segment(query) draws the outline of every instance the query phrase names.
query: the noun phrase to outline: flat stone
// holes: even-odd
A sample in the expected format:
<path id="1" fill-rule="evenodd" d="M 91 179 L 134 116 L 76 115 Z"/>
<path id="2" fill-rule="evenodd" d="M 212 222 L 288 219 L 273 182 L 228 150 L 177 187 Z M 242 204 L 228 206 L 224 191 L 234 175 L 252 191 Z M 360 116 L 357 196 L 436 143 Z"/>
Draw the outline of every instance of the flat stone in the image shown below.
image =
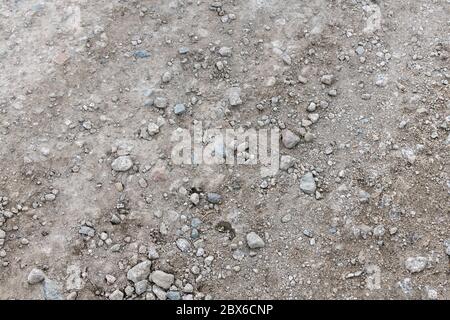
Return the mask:
<path id="1" fill-rule="evenodd" d="M 133 282 L 134 283 L 136 283 L 145 279 L 147 279 L 150 273 L 151 263 L 152 265 L 151 261 L 147 260 L 136 265 L 128 271 L 127 275 L 127 279 Z"/>
<path id="2" fill-rule="evenodd" d="M 219 50 L 219 54 L 223 57 L 230 57 L 232 54 L 232 48 L 228 47 L 221 47 Z"/>
<path id="3" fill-rule="evenodd" d="M 44 197 L 45 201 L 54 201 L 56 199 L 56 195 L 51 193 L 47 194 Z"/>
<path id="4" fill-rule="evenodd" d="M 71 291 L 75 290 L 77 291 L 82 290 L 85 284 L 85 282 L 82 277 L 82 271 L 79 265 L 71 265 L 67 267 L 67 274 L 68 276 L 66 280 L 66 283 L 65 287 L 67 291 Z"/>
<path id="5" fill-rule="evenodd" d="M 222 196 L 220 194 L 211 192 L 209 193 L 207 193 L 207 201 L 213 204 L 220 204 L 222 200 Z"/>
<path id="6" fill-rule="evenodd" d="M 300 189 L 305 193 L 311 195 L 312 193 L 313 195 L 316 190 L 316 185 L 313 174 L 310 172 L 307 173 L 301 177 L 300 182 Z"/>
<path id="7" fill-rule="evenodd" d="M 151 281 L 160 287 L 164 289 L 169 289 L 173 283 L 174 281 L 174 275 L 158 270 L 155 270 L 151 275 Z"/>
<path id="8" fill-rule="evenodd" d="M 84 235 L 82 236 L 94 237 L 95 233 L 95 229 L 92 228 L 88 226 L 82 225 L 79 230 L 79 234 Z"/>
<path id="9" fill-rule="evenodd" d="M 182 48 L 179 48 L 178 52 L 181 54 L 187 54 L 189 52 L 189 48 L 185 47 L 180 47 Z"/>
<path id="10" fill-rule="evenodd" d="M 129 156 L 120 156 L 114 160 L 111 165 L 111 166 L 114 171 L 121 172 L 125 172 L 132 168 L 133 164 L 133 162 Z"/>
<path id="11" fill-rule="evenodd" d="M 134 52 L 133 55 L 136 58 L 146 58 L 150 57 L 150 53 L 148 51 L 144 50 L 138 50 Z"/>
<path id="12" fill-rule="evenodd" d="M 135 284 L 135 293 L 138 295 L 140 295 L 147 291 L 148 285 L 148 280 L 142 280 L 136 283 Z"/>
<path id="13" fill-rule="evenodd" d="M 163 289 L 156 285 L 155 284 L 152 288 L 152 291 L 159 300 L 166 300 L 167 296 L 166 292 Z"/>
<path id="14" fill-rule="evenodd" d="M 181 296 L 180 292 L 176 291 L 171 291 L 167 292 L 166 296 L 168 300 L 181 300 Z"/>
<path id="15" fill-rule="evenodd" d="M 193 218 L 191 222 L 191 226 L 194 228 L 198 228 L 202 223 L 202 222 L 203 221 L 198 218 Z"/>
<path id="16" fill-rule="evenodd" d="M 63 300 L 64 298 L 62 294 L 62 289 L 60 285 L 54 281 L 49 279 L 45 279 L 44 282 L 43 288 L 43 292 L 45 300 Z"/>

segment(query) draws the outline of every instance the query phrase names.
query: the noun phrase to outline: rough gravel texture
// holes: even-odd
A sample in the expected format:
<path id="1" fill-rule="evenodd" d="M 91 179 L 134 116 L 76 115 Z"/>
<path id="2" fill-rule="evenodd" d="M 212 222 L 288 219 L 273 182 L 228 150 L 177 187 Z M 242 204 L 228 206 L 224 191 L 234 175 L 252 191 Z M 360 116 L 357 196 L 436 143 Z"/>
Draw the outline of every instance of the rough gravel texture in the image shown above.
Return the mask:
<path id="1" fill-rule="evenodd" d="M 201 1 L 187 0 L 99 1 L 76 0 L 2 0 L 0 10 L 0 299 L 319 299 L 450 299 L 450 4 L 448 0 L 309 0 L 246 0 Z M 171 160 L 172 134 L 177 128 L 190 128 L 201 121 L 204 128 L 278 129 L 287 134 L 280 141 L 281 170 L 271 175 L 264 175 L 260 165 L 178 165 Z M 237 148 L 237 152 L 250 153 L 244 145 Z M 219 144 L 215 152 L 225 152 Z"/>

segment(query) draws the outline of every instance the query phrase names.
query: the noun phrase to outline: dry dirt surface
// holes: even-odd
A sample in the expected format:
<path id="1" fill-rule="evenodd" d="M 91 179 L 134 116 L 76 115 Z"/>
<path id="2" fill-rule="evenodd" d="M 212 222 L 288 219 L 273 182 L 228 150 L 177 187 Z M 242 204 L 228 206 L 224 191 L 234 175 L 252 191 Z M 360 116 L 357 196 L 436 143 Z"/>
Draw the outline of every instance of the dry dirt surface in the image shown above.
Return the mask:
<path id="1" fill-rule="evenodd" d="M 450 2 L 446 0 L 220 0 L 142 0 L 1 0 L 0 11 L 0 299 L 184 299 L 450 299 Z M 177 164 L 172 161 L 173 135 L 177 128 L 188 129 L 200 122 L 204 129 L 280 129 L 281 170 L 268 175 L 263 164 Z M 230 148 L 248 159 L 255 156 L 245 143 Z M 217 142 L 205 134 L 200 143 L 205 146 Z"/>

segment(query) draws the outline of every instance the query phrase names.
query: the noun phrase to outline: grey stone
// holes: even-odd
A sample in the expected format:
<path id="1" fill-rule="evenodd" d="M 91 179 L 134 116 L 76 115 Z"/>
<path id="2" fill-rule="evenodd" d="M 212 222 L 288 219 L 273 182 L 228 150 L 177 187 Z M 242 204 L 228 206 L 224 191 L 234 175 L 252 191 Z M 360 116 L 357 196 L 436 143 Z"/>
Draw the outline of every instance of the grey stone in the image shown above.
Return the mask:
<path id="1" fill-rule="evenodd" d="M 132 168 L 133 164 L 133 162 L 129 156 L 120 156 L 114 160 L 111 165 L 112 169 L 115 171 L 119 172 L 123 172 L 127 171 Z"/>
<path id="2" fill-rule="evenodd" d="M 313 102 L 312 102 L 308 105 L 307 110 L 309 112 L 314 112 L 317 108 L 316 104 Z"/>
<path id="3" fill-rule="evenodd" d="M 185 47 L 180 47 L 182 48 L 178 48 L 180 49 L 178 50 L 180 54 L 187 54 L 189 52 L 189 48 Z"/>
<path id="4" fill-rule="evenodd" d="M 291 214 L 287 214 L 285 215 L 281 218 L 281 222 L 284 223 L 290 222 L 292 220 L 292 216 Z"/>
<path id="5" fill-rule="evenodd" d="M 405 160 L 410 164 L 414 164 L 416 160 L 416 156 L 414 150 L 410 148 L 405 148 L 401 150 L 402 155 Z"/>
<path id="6" fill-rule="evenodd" d="M 64 298 L 62 294 L 62 289 L 60 285 L 54 281 L 49 279 L 45 279 L 44 281 L 43 288 L 43 292 L 45 300 L 63 300 Z"/>
<path id="7" fill-rule="evenodd" d="M 45 275 L 43 271 L 35 268 L 31 270 L 27 278 L 28 283 L 31 285 L 33 285 L 41 282 L 44 281 L 45 277 Z"/>
<path id="8" fill-rule="evenodd" d="M 406 296 L 410 296 L 413 292 L 413 290 L 412 283 L 410 278 L 404 278 L 404 279 L 398 282 L 397 284 L 400 289 Z"/>
<path id="9" fill-rule="evenodd" d="M 155 295 L 151 292 L 147 291 L 147 292 L 145 296 L 145 300 L 156 300 L 156 299 Z"/>
<path id="10" fill-rule="evenodd" d="M 160 287 L 164 289 L 169 289 L 173 283 L 175 278 L 174 279 L 174 275 L 158 270 L 155 270 L 151 275 L 151 281 Z"/>
<path id="11" fill-rule="evenodd" d="M 362 46 L 358 46 L 355 51 L 358 55 L 363 55 L 365 51 L 365 50 Z"/>
<path id="12" fill-rule="evenodd" d="M 112 251 L 110 252 L 119 252 L 121 249 L 121 245 L 119 244 L 113 244 L 115 245 L 111 246 L 110 250 Z"/>
<path id="13" fill-rule="evenodd" d="M 386 76 L 382 74 L 378 74 L 376 77 L 375 84 L 380 87 L 385 87 L 387 84 L 388 80 Z"/>
<path id="14" fill-rule="evenodd" d="M 312 113 L 308 115 L 308 119 L 313 123 L 315 123 L 319 120 L 320 116 L 318 113 Z"/>
<path id="15" fill-rule="evenodd" d="M 46 194 L 44 197 L 45 201 L 54 201 L 56 199 L 56 195 L 52 193 L 48 193 L 50 194 Z"/>
<path id="16" fill-rule="evenodd" d="M 375 237 L 382 238 L 384 235 L 386 231 L 383 225 L 380 225 L 376 226 L 373 230 L 373 234 Z"/>
<path id="17" fill-rule="evenodd" d="M 283 61 L 286 65 L 290 65 L 292 64 L 292 60 L 289 54 L 285 53 L 284 52 L 281 56 L 281 57 Z"/>
<path id="18" fill-rule="evenodd" d="M 307 173 L 301 177 L 300 182 L 300 189 L 305 193 L 311 195 L 316 191 L 316 185 L 313 174 L 310 172 Z"/>
<path id="19" fill-rule="evenodd" d="M 168 300 L 181 300 L 181 296 L 180 292 L 176 291 L 171 291 L 167 292 L 166 296 Z"/>
<path id="20" fill-rule="evenodd" d="M 298 136 L 290 130 L 288 129 L 284 129 L 281 134 L 282 136 L 282 140 L 283 144 L 286 148 L 291 149 L 295 147 L 300 141 L 300 140 L 299 136 Z"/>
<path id="21" fill-rule="evenodd" d="M 431 300 L 437 300 L 438 298 L 438 293 L 436 289 L 428 287 L 427 285 L 425 288 L 426 295 L 427 293 L 427 298 Z"/>
<path id="22" fill-rule="evenodd" d="M 113 214 L 110 221 L 113 225 L 117 225 L 121 223 L 121 220 L 119 216 L 118 218 L 118 216 L 114 214 L 114 216 Z"/>
<path id="23" fill-rule="evenodd" d="M 199 194 L 197 193 L 192 193 L 190 197 L 190 201 L 195 205 L 197 205 L 200 201 Z"/>
<path id="24" fill-rule="evenodd" d="M 358 193 L 358 197 L 360 202 L 365 203 L 369 201 L 370 199 L 370 194 L 367 192 L 363 190 L 359 190 Z"/>
<path id="25" fill-rule="evenodd" d="M 127 275 L 127 279 L 133 282 L 134 283 L 136 283 L 145 279 L 149 277 L 151 265 L 151 261 L 147 260 L 136 265 L 128 271 Z"/>
<path id="26" fill-rule="evenodd" d="M 325 75 L 324 74 L 321 78 L 321 83 L 325 84 L 326 85 L 331 85 L 334 81 L 335 79 L 333 75 L 329 74 Z"/>
<path id="27" fill-rule="evenodd" d="M 133 54 L 135 58 L 146 58 L 150 57 L 150 53 L 148 51 L 144 50 L 138 50 L 133 53 L 135 54 Z"/>
<path id="28" fill-rule="evenodd" d="M 168 103 L 167 99 L 163 97 L 156 97 L 154 101 L 154 106 L 159 109 L 165 109 L 167 107 Z"/>
<path id="29" fill-rule="evenodd" d="M 124 293 L 121 291 L 117 289 L 118 290 L 116 290 L 109 295 L 109 300 L 123 300 L 124 296 Z"/>
<path id="30" fill-rule="evenodd" d="M 111 285 L 115 283 L 117 279 L 112 275 L 107 274 L 105 277 L 106 281 L 108 285 Z"/>
<path id="31" fill-rule="evenodd" d="M 444 241 L 445 250 L 446 254 L 450 256 L 450 239 L 448 239 Z"/>
<path id="32" fill-rule="evenodd" d="M 134 287 L 133 287 L 129 285 L 127 286 L 126 286 L 124 291 L 126 296 L 128 297 L 133 296 L 131 295 L 135 292 Z"/>
<path id="33" fill-rule="evenodd" d="M 79 230 L 79 234 L 84 235 L 82 236 L 94 237 L 95 233 L 95 229 L 94 229 L 91 227 L 83 225 L 84 226 L 81 226 Z"/>
<path id="34" fill-rule="evenodd" d="M 221 47 L 219 50 L 219 54 L 223 57 L 230 57 L 232 54 L 232 48 L 228 47 Z"/>
<path id="35" fill-rule="evenodd" d="M 166 71 L 162 76 L 162 81 L 163 83 L 167 83 L 171 81 L 172 77 L 172 75 L 170 71 Z"/>
<path id="36" fill-rule="evenodd" d="M 150 122 L 147 127 L 147 131 L 150 136 L 153 136 L 159 133 L 160 132 L 159 127 L 156 123 Z"/>
<path id="37" fill-rule="evenodd" d="M 155 260 L 159 258 L 159 254 L 154 246 L 150 246 L 148 250 L 148 258 L 151 260 Z"/>
<path id="38" fill-rule="evenodd" d="M 287 155 L 282 155 L 280 159 L 280 169 L 285 171 L 292 167 L 293 166 L 295 162 L 295 158 L 291 156 Z"/>
<path id="39" fill-rule="evenodd" d="M 183 238 L 179 238 L 176 242 L 177 247 L 183 252 L 187 252 L 189 251 L 191 246 L 188 240 L 187 240 Z"/>
<path id="40" fill-rule="evenodd" d="M 198 239 L 199 237 L 199 231 L 197 229 L 193 228 L 191 231 L 191 238 L 194 239 Z"/>
<path id="41" fill-rule="evenodd" d="M 337 95 L 337 91 L 336 89 L 332 89 L 328 91 L 328 95 L 332 97 L 338 96 Z"/>
<path id="42" fill-rule="evenodd" d="M 147 107 L 152 107 L 154 104 L 154 99 L 152 98 L 148 98 L 150 99 L 146 99 L 144 102 L 144 106 Z"/>
<path id="43" fill-rule="evenodd" d="M 249 232 L 246 237 L 248 247 L 252 249 L 262 248 L 266 245 L 265 244 L 262 238 L 254 232 Z"/>
<path id="44" fill-rule="evenodd" d="M 175 105 L 173 110 L 176 115 L 180 115 L 184 113 L 185 113 L 186 109 L 186 108 L 184 104 L 177 104 Z"/>
<path id="45" fill-rule="evenodd" d="M 193 218 L 191 221 L 191 226 L 194 228 L 198 228 L 202 223 L 202 221 L 198 218 Z"/>
<path id="46" fill-rule="evenodd" d="M 147 291 L 148 285 L 148 280 L 142 280 L 136 283 L 135 284 L 135 291 L 137 295 L 140 295 Z"/>
<path id="47" fill-rule="evenodd" d="M 155 284 L 152 288 L 152 291 L 159 300 L 166 300 L 167 296 L 166 292 L 161 288 L 156 285 Z"/>
<path id="48" fill-rule="evenodd" d="M 314 134 L 310 133 L 312 132 L 307 132 L 304 136 L 304 141 L 307 142 L 311 142 L 313 141 L 315 137 Z"/>
<path id="49" fill-rule="evenodd" d="M 412 273 L 417 273 L 423 271 L 426 267 L 428 263 L 428 259 L 425 257 L 419 256 L 415 256 L 417 257 L 409 257 L 405 262 L 405 266 L 408 271 Z"/>
<path id="50" fill-rule="evenodd" d="M 192 293 L 194 290 L 193 286 L 191 286 L 193 285 L 189 283 L 185 285 L 183 289 L 183 292 L 188 293 Z"/>
<path id="51" fill-rule="evenodd" d="M 309 80 L 305 77 L 301 75 L 299 75 L 298 78 L 299 83 L 304 84 L 306 84 L 308 81 Z"/>
<path id="52" fill-rule="evenodd" d="M 207 201 L 213 204 L 220 204 L 222 200 L 222 196 L 220 194 L 211 192 L 209 193 L 207 193 Z"/>
<path id="53" fill-rule="evenodd" d="M 242 104 L 242 101 L 240 96 L 241 92 L 241 89 L 238 87 L 232 87 L 227 90 L 227 96 L 230 106 L 234 107 Z"/>
<path id="54" fill-rule="evenodd" d="M 67 274 L 68 276 L 66 280 L 66 290 L 69 291 L 76 290 L 80 290 L 84 287 L 85 283 L 85 282 L 82 277 L 82 272 L 81 268 L 77 265 L 69 265 L 67 269 Z"/>

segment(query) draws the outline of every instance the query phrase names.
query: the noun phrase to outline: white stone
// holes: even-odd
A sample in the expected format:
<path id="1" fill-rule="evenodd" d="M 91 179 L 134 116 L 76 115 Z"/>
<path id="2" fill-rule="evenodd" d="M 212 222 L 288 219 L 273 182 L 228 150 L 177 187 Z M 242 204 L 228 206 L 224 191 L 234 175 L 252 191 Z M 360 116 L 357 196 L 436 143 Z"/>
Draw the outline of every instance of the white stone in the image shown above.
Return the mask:
<path id="1" fill-rule="evenodd" d="M 262 238 L 254 232 L 250 232 L 246 237 L 247 243 L 249 247 L 249 248 L 253 249 L 262 248 L 266 245 L 265 244 Z"/>

